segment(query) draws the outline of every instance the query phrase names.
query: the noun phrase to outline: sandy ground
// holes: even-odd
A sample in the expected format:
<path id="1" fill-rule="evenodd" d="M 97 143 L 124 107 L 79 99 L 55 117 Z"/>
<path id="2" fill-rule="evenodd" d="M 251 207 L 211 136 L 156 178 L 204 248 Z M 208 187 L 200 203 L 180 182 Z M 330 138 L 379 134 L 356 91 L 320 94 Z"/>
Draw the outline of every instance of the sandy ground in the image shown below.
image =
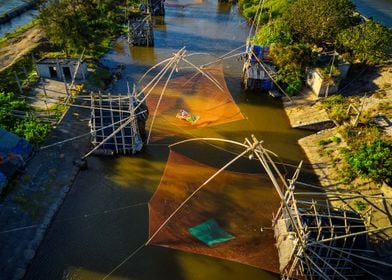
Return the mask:
<path id="1" fill-rule="evenodd" d="M 40 42 L 44 38 L 43 33 L 38 26 L 34 26 L 34 27 L 26 31 L 21 35 L 11 39 L 7 42 L 6 46 L 0 48 L 0 72 L 2 71 L 12 64 L 19 58 L 26 54 Z"/>

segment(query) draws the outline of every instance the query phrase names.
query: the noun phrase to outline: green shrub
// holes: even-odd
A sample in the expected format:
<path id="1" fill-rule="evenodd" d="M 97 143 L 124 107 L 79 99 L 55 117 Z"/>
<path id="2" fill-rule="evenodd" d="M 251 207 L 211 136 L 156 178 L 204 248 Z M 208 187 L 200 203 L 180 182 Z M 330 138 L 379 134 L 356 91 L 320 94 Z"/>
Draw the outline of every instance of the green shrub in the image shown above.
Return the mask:
<path id="1" fill-rule="evenodd" d="M 333 136 L 331 140 L 336 144 L 340 144 L 341 142 L 341 138 L 337 136 Z"/>
<path id="2" fill-rule="evenodd" d="M 355 206 L 357 210 L 361 212 L 365 210 L 367 206 L 368 205 L 361 200 L 355 200 L 354 202 L 354 206 Z"/>
<path id="3" fill-rule="evenodd" d="M 14 130 L 15 133 L 24 138 L 28 141 L 32 143 L 39 143 L 44 141 L 51 130 L 53 128 L 47 123 L 45 123 L 36 119 L 33 115 L 28 115 L 26 118 L 18 122 Z"/>
<path id="4" fill-rule="evenodd" d="M 332 141 L 331 139 L 324 140 L 326 139 L 323 139 L 317 142 L 319 143 L 316 143 L 320 146 L 324 146 L 329 144 L 333 142 Z"/>
<path id="5" fill-rule="evenodd" d="M 376 140 L 373 142 L 361 145 L 358 150 L 347 154 L 347 161 L 355 172 L 360 176 L 370 178 L 374 180 L 375 182 L 380 183 L 384 182 L 388 184 L 392 183 L 392 141 Z"/>

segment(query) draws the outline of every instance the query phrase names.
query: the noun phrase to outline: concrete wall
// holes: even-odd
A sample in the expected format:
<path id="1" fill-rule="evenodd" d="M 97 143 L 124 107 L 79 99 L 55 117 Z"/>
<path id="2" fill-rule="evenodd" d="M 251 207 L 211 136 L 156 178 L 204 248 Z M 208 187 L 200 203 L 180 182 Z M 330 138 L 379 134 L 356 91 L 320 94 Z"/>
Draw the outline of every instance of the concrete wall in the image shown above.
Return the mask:
<path id="1" fill-rule="evenodd" d="M 316 70 L 312 69 L 308 71 L 306 83 L 311 87 L 313 92 L 315 93 L 317 97 L 325 97 L 327 92 L 328 91 L 327 97 L 330 94 L 336 93 L 338 89 L 336 82 L 333 84 L 328 85 L 328 81 L 322 77 L 320 73 Z"/>
<path id="2" fill-rule="evenodd" d="M 63 80 L 63 74 L 65 75 L 67 80 L 71 80 L 74 75 L 76 70 L 77 64 L 73 62 L 64 63 L 60 62 L 44 62 L 46 61 L 40 62 L 38 61 L 36 64 L 37 71 L 40 76 L 46 78 L 50 78 L 54 79 Z M 82 80 L 86 79 L 87 73 L 87 64 L 83 61 L 80 65 L 77 73 L 75 77 L 76 80 Z M 50 68 L 52 69 L 52 73 L 51 72 Z M 67 70 L 68 67 L 69 73 Z M 52 74 L 56 74 L 57 75 L 52 75 Z M 53 70 L 56 72 L 54 73 Z"/>

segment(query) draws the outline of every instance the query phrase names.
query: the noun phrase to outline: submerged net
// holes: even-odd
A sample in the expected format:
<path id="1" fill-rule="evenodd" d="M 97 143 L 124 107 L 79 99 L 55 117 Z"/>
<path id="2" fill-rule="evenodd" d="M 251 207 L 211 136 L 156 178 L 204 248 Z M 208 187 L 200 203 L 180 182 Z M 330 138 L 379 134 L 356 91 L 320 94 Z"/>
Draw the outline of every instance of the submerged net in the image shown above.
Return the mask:
<path id="1" fill-rule="evenodd" d="M 276 212 L 280 204 L 278 196 L 269 180 L 265 174 L 252 174 L 223 171 L 205 186 L 181 208 L 155 236 L 150 243 L 158 245 L 235 261 L 275 272 L 279 272 L 278 256 L 273 231 L 269 229 L 260 230 L 260 226 L 271 227 L 272 212 Z M 151 237 L 183 201 L 196 189 L 215 173 L 217 169 L 192 160 L 174 151 L 170 151 L 169 158 L 159 186 L 149 203 L 149 232 Z"/>
<path id="2" fill-rule="evenodd" d="M 223 68 L 221 64 L 214 64 L 202 69 L 206 75 L 204 75 L 196 69 L 181 77 L 171 79 L 165 91 L 162 99 L 158 107 L 156 115 L 151 132 L 150 142 L 156 141 L 169 136 L 173 136 L 197 128 L 217 125 L 244 119 L 244 117 L 235 103 L 227 87 L 224 79 Z M 151 114 L 146 127 L 149 128 L 154 118 L 154 113 L 157 107 L 166 80 L 162 79 L 154 88 L 151 93 L 147 98 L 147 105 Z M 216 81 L 215 84 L 212 80 Z"/>

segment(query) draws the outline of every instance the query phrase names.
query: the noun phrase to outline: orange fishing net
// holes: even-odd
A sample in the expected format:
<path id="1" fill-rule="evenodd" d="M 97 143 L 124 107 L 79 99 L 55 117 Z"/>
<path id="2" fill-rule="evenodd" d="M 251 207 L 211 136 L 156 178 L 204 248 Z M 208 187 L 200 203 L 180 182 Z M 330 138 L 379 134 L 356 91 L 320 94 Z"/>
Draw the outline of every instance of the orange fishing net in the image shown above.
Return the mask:
<path id="1" fill-rule="evenodd" d="M 151 131 L 150 141 L 153 142 L 169 136 L 173 136 L 196 128 L 217 125 L 243 119 L 244 117 L 235 103 L 227 87 L 224 79 L 223 68 L 221 64 L 214 64 L 203 69 L 205 75 L 196 70 L 181 77 L 171 79 L 166 89 L 159 105 L 154 120 L 154 113 L 156 109 L 165 84 L 166 80 L 162 79 L 154 88 L 151 93 L 147 98 L 147 105 L 149 109 L 150 115 L 148 122 L 146 126 L 149 130 L 152 121 L 154 122 Z"/>
<path id="2" fill-rule="evenodd" d="M 271 227 L 272 213 L 277 211 L 280 204 L 278 196 L 266 174 L 252 174 L 223 171 L 192 197 L 151 240 L 150 244 L 158 245 L 235 261 L 257 267 L 274 272 L 279 272 L 278 256 L 273 231 L 269 229 L 260 230 L 260 226 Z M 174 151 L 170 151 L 166 167 L 159 186 L 149 203 L 149 217 L 150 221 L 149 228 L 150 238 L 157 231 L 164 222 L 187 197 L 217 171 L 217 169 L 192 160 Z M 189 230 L 211 219 L 215 220 L 222 229 L 235 238 L 209 246 L 203 243 L 192 235 Z"/>

